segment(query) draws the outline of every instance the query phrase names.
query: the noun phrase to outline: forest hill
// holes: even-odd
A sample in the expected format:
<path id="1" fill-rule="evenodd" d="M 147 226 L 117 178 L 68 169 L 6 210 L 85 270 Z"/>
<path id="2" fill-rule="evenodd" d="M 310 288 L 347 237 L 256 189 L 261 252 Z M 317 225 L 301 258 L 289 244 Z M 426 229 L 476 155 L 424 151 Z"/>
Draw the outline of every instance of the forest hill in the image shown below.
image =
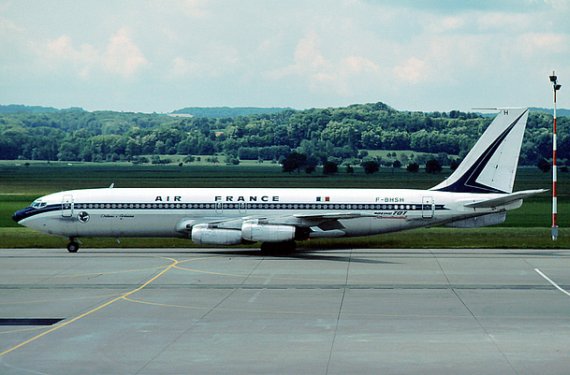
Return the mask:
<path id="1" fill-rule="evenodd" d="M 382 103 L 374 103 L 338 108 L 314 109 L 298 111 L 287 109 L 276 113 L 251 115 L 232 118 L 174 117 L 165 115 L 100 111 L 88 112 L 77 109 L 29 113 L 25 112 L 0 114 L 0 159 L 48 160 L 55 161 L 135 161 L 143 155 L 205 155 L 224 154 L 227 160 L 283 160 L 295 150 L 322 165 L 330 158 L 341 160 L 366 158 L 366 150 L 405 150 L 463 157 L 491 121 L 490 117 L 457 111 L 429 113 L 398 111 Z M 521 153 L 521 165 L 533 165 L 551 154 L 551 115 L 531 112 Z M 558 157 L 564 165 L 570 157 L 570 118 L 561 116 L 558 120 Z"/>

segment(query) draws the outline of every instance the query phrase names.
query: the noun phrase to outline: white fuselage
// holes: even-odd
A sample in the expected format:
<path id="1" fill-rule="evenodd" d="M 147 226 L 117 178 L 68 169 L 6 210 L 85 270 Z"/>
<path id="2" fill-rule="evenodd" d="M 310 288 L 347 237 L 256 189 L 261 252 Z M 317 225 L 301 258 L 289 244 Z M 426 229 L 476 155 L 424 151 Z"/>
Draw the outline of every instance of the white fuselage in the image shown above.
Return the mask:
<path id="1" fill-rule="evenodd" d="M 107 188 L 66 191 L 39 198 L 42 208 L 28 208 L 28 214 L 18 223 L 43 232 L 69 237 L 99 236 L 120 237 L 146 236 L 153 237 L 189 237 L 194 226 L 207 224 L 219 229 L 242 230 L 244 222 L 252 221 L 275 226 L 287 226 L 306 229 L 305 237 L 328 237 L 361 236 L 397 231 L 420 227 L 445 224 L 494 213 L 500 213 L 520 206 L 521 200 L 505 206 L 489 208 L 467 208 L 464 204 L 500 196 L 504 194 L 478 194 L 402 189 L 311 189 L 229 188 L 207 189 L 179 188 L 146 188 L 140 189 L 120 188 Z"/>

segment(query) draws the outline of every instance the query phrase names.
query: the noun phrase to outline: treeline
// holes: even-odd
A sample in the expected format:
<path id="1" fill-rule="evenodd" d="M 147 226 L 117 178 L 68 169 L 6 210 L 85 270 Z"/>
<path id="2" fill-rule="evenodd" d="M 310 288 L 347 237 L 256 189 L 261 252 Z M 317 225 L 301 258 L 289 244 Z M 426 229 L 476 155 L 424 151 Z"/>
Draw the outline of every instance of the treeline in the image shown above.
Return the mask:
<path id="1" fill-rule="evenodd" d="M 270 114 L 261 114 L 231 118 L 173 117 L 167 115 L 113 112 L 89 112 L 77 110 L 37 113 L 14 113 L 0 114 L 0 159 L 14 159 L 64 161 L 137 161 L 143 156 L 164 155 L 223 155 L 226 161 L 253 160 L 270 160 L 281 162 L 294 151 L 304 155 L 322 165 L 333 157 L 336 163 L 349 160 L 346 164 L 357 165 L 354 159 L 365 160 L 370 150 L 399 150 L 397 155 L 394 151 L 392 159 L 400 159 L 400 155 L 407 160 L 400 160 L 405 166 L 414 161 L 412 151 L 429 153 L 448 163 L 464 156 L 493 118 L 457 111 L 428 113 L 397 111 L 382 103 L 373 103 L 340 108 L 312 109 L 300 111 L 286 110 Z M 521 165 L 534 165 L 551 154 L 551 137 L 552 117 L 544 113 L 531 113 L 521 154 Z M 558 153 L 563 165 L 570 156 L 570 118 L 558 117 Z"/>

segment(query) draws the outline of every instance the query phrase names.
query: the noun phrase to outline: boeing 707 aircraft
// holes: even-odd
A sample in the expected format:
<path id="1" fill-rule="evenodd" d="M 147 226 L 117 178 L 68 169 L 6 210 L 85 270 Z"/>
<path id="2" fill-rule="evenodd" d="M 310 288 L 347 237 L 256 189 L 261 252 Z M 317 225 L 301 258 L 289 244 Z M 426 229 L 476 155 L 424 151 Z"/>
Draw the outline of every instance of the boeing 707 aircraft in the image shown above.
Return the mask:
<path id="1" fill-rule="evenodd" d="M 499 224 L 505 220 L 507 211 L 521 206 L 524 198 L 546 190 L 513 191 L 520 150 L 528 116 L 528 108 L 510 108 L 501 110 L 456 170 L 444 181 L 428 190 L 396 189 L 331 189 L 227 188 L 207 189 L 185 188 L 108 188 L 65 191 L 44 196 L 34 201 L 30 206 L 14 213 L 13 219 L 20 224 L 39 231 L 69 238 L 68 252 L 78 252 L 80 237 L 177 237 L 190 238 L 195 244 L 224 245 L 259 242 L 268 247 L 293 249 L 296 240 L 373 235 L 435 225 L 469 228 Z"/>

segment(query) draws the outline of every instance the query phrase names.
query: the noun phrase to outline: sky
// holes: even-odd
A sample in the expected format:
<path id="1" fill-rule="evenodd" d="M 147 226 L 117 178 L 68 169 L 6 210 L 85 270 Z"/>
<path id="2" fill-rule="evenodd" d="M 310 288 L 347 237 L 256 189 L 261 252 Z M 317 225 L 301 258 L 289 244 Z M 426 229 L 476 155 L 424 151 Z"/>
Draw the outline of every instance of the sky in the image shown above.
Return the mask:
<path id="1" fill-rule="evenodd" d="M 402 0 L 398 1 L 350 0 L 121 0 L 0 0 L 0 104 L 19 104 L 137 112 L 168 112 L 185 107 L 237 106 L 311 108 L 334 107 L 381 101 L 399 110 L 428 111 L 468 110 L 484 107 L 529 106 L 552 107 L 552 85 L 547 78 L 555 69 L 562 87 L 558 96 L 558 107 L 570 107 L 570 0 Z"/>

